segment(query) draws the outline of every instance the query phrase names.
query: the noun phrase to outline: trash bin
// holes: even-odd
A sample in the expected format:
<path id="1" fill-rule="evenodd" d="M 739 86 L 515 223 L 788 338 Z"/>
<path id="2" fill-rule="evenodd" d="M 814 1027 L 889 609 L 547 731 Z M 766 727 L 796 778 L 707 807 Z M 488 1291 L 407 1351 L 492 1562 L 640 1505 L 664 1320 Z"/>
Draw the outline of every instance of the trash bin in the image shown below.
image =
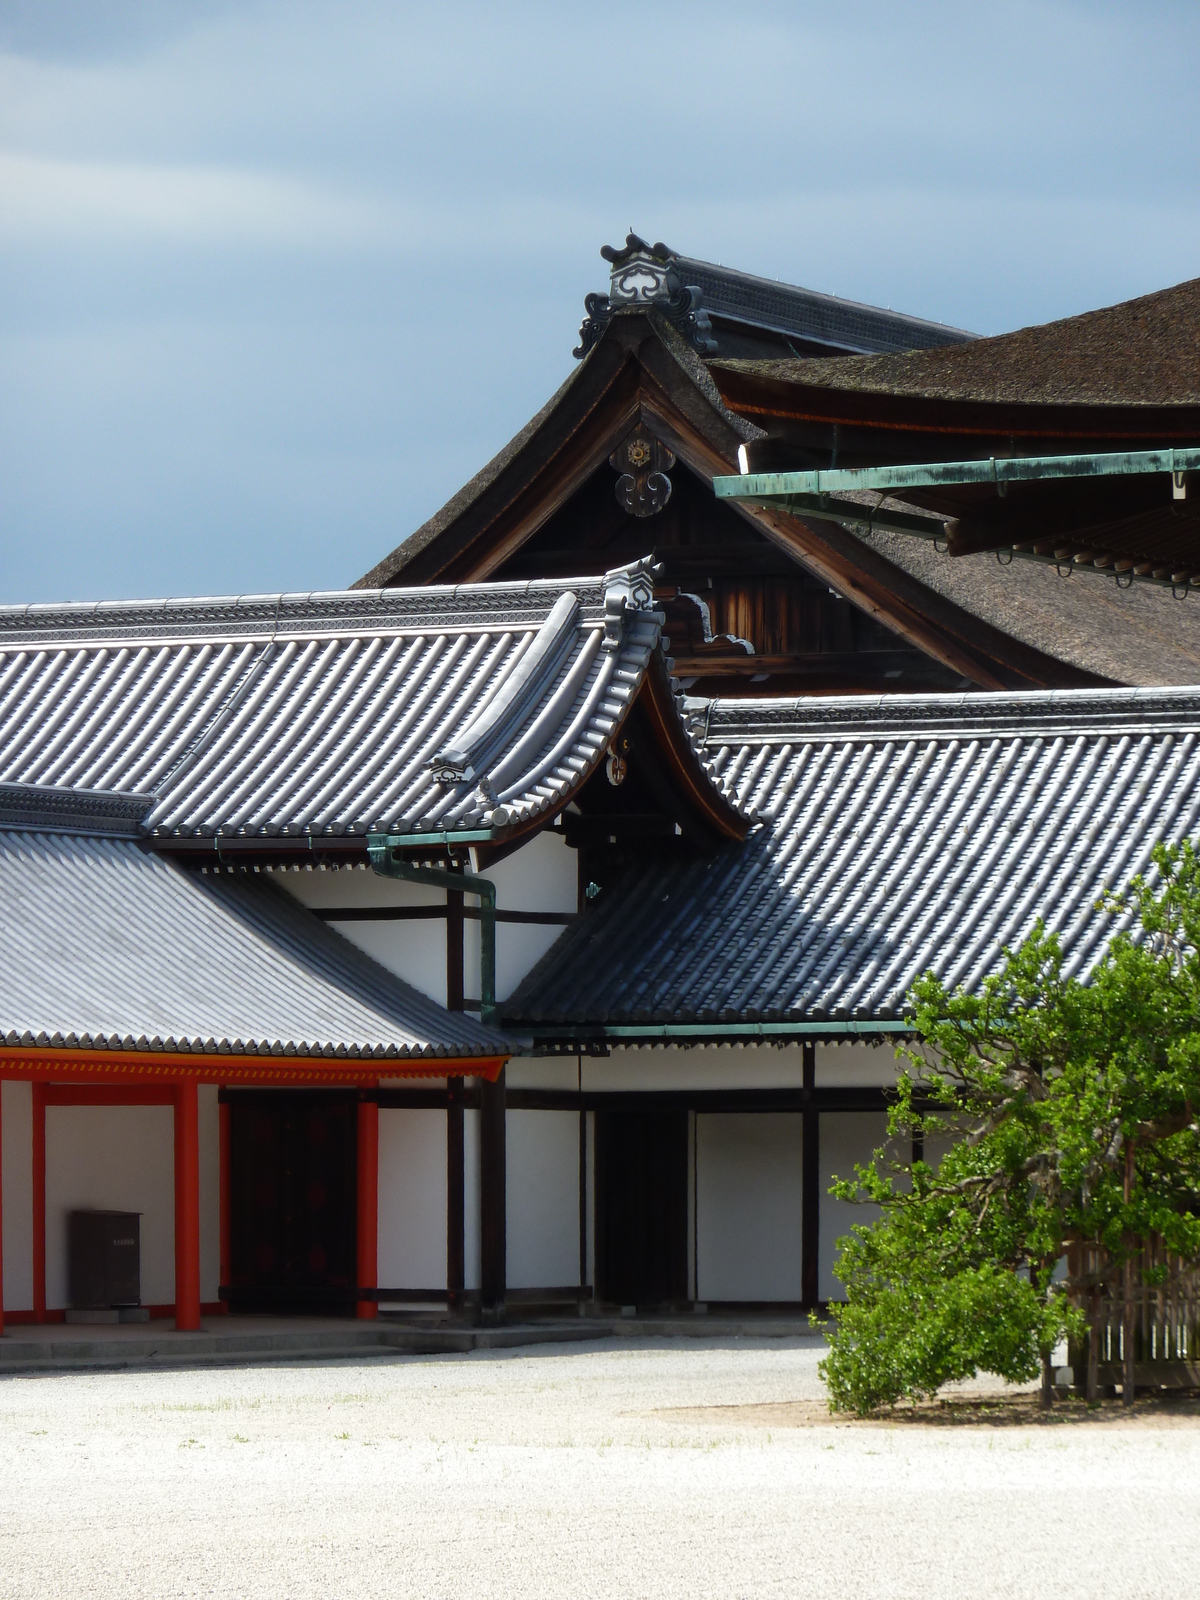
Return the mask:
<path id="1" fill-rule="evenodd" d="M 140 1306 L 140 1214 L 105 1210 L 76 1210 L 68 1214 L 68 1241 L 69 1295 L 72 1308 L 82 1310 L 118 1310 Z"/>

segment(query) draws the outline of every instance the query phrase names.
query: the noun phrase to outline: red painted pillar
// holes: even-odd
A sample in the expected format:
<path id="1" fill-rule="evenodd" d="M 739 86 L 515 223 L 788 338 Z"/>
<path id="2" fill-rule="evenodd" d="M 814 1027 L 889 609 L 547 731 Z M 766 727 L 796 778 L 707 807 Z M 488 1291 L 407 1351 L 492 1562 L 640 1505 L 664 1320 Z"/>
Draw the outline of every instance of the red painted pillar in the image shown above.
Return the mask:
<path id="1" fill-rule="evenodd" d="M 46 1322 L 46 1100 L 45 1085 L 35 1081 L 32 1085 L 32 1240 L 33 1308 L 35 1323 Z"/>
<path id="2" fill-rule="evenodd" d="M 228 1286 L 231 1282 L 232 1259 L 231 1184 L 231 1109 L 227 1102 L 221 1101 L 218 1107 L 219 1131 L 219 1281 L 221 1286 Z M 228 1313 L 228 1302 L 221 1298 L 221 1309 Z"/>
<path id="3" fill-rule="evenodd" d="M 3 1131 L 2 1116 L 2 1096 L 3 1084 L 0 1080 L 0 1337 L 4 1332 L 3 1279 L 3 1181 L 2 1136 Z"/>
<path id="4" fill-rule="evenodd" d="M 378 1180 L 379 1110 L 377 1101 L 363 1099 L 357 1105 L 357 1280 L 359 1289 L 376 1289 L 378 1285 Z M 360 1319 L 375 1319 L 378 1314 L 378 1304 L 374 1299 L 356 1301 L 356 1316 Z"/>
<path id="5" fill-rule="evenodd" d="M 194 1079 L 176 1084 L 174 1114 L 175 1260 L 175 1324 L 177 1331 L 197 1331 L 200 1326 L 199 1170 L 198 1091 Z"/>

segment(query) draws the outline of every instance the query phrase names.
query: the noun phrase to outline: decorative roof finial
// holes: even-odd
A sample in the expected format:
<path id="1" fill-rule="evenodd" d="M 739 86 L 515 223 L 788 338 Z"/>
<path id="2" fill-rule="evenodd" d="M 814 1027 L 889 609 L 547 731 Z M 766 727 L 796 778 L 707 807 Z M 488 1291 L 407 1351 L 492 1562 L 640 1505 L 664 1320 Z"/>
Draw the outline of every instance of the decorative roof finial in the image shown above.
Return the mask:
<path id="1" fill-rule="evenodd" d="M 586 355 L 603 333 L 616 309 L 653 307 L 662 312 L 702 355 L 712 355 L 717 347 L 707 313 L 703 310 L 701 290 L 696 286 L 685 286 L 676 267 L 677 253 L 661 242 L 651 244 L 629 231 L 624 247 L 602 246 L 600 254 L 611 266 L 609 295 L 590 294 L 585 297 L 585 318 L 580 329 L 580 343 L 573 353 L 578 359 Z"/>

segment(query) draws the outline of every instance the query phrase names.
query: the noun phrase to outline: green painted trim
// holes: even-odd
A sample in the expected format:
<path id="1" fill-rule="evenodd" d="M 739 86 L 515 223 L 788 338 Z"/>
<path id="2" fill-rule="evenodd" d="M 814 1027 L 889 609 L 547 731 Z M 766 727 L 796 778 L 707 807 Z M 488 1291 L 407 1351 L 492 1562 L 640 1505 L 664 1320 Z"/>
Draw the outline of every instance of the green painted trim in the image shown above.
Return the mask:
<path id="1" fill-rule="evenodd" d="M 368 848 L 389 848 L 444 847 L 454 844 L 489 842 L 501 837 L 502 830 L 490 829 L 427 831 L 400 834 L 368 833 L 366 837 Z"/>
<path id="2" fill-rule="evenodd" d="M 802 1037 L 817 1035 L 859 1035 L 906 1034 L 914 1031 L 913 1025 L 905 1021 L 849 1021 L 814 1022 L 653 1024 L 600 1025 L 561 1029 L 515 1025 L 509 1029 L 515 1036 L 530 1036 L 535 1039 L 578 1040 L 584 1043 L 591 1039 L 655 1039 L 690 1038 L 721 1039 Z"/>
<path id="3" fill-rule="evenodd" d="M 380 875 L 439 889 L 446 893 L 456 892 L 472 894 L 480 900 L 480 1019 L 486 1026 L 497 1025 L 496 985 L 496 890 L 493 881 L 465 870 L 453 872 L 440 867 L 424 867 L 396 858 L 394 852 L 398 842 L 409 836 L 373 834 L 368 836 L 368 851 L 372 869 Z"/>
<path id="4" fill-rule="evenodd" d="M 941 463 L 920 463 L 862 468 L 720 476 L 712 479 L 716 497 L 738 500 L 785 500 L 798 496 L 815 496 L 859 490 L 887 491 L 969 484 L 995 484 L 1077 478 L 1200 471 L 1200 446 L 1143 451 L 1042 457 L 995 458 Z"/>

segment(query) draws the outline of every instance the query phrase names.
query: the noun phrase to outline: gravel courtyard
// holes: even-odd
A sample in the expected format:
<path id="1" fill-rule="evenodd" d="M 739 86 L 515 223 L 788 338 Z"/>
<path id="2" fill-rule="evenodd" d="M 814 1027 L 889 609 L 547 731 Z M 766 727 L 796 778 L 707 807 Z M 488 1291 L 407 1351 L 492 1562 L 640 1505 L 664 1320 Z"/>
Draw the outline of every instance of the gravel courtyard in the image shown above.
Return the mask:
<path id="1" fill-rule="evenodd" d="M 1135 1596 L 1193 1592 L 1200 1556 L 1200 1421 L 1168 1416 L 1044 1426 L 837 1423 L 823 1415 L 816 1341 L 606 1343 L 349 1364 L 6 1378 L 0 1382 L 0 1446 L 4 1465 L 0 1535 L 0 1594 L 22 1596 L 450 1597 L 505 1596 L 862 1596 L 866 1597 Z"/>

